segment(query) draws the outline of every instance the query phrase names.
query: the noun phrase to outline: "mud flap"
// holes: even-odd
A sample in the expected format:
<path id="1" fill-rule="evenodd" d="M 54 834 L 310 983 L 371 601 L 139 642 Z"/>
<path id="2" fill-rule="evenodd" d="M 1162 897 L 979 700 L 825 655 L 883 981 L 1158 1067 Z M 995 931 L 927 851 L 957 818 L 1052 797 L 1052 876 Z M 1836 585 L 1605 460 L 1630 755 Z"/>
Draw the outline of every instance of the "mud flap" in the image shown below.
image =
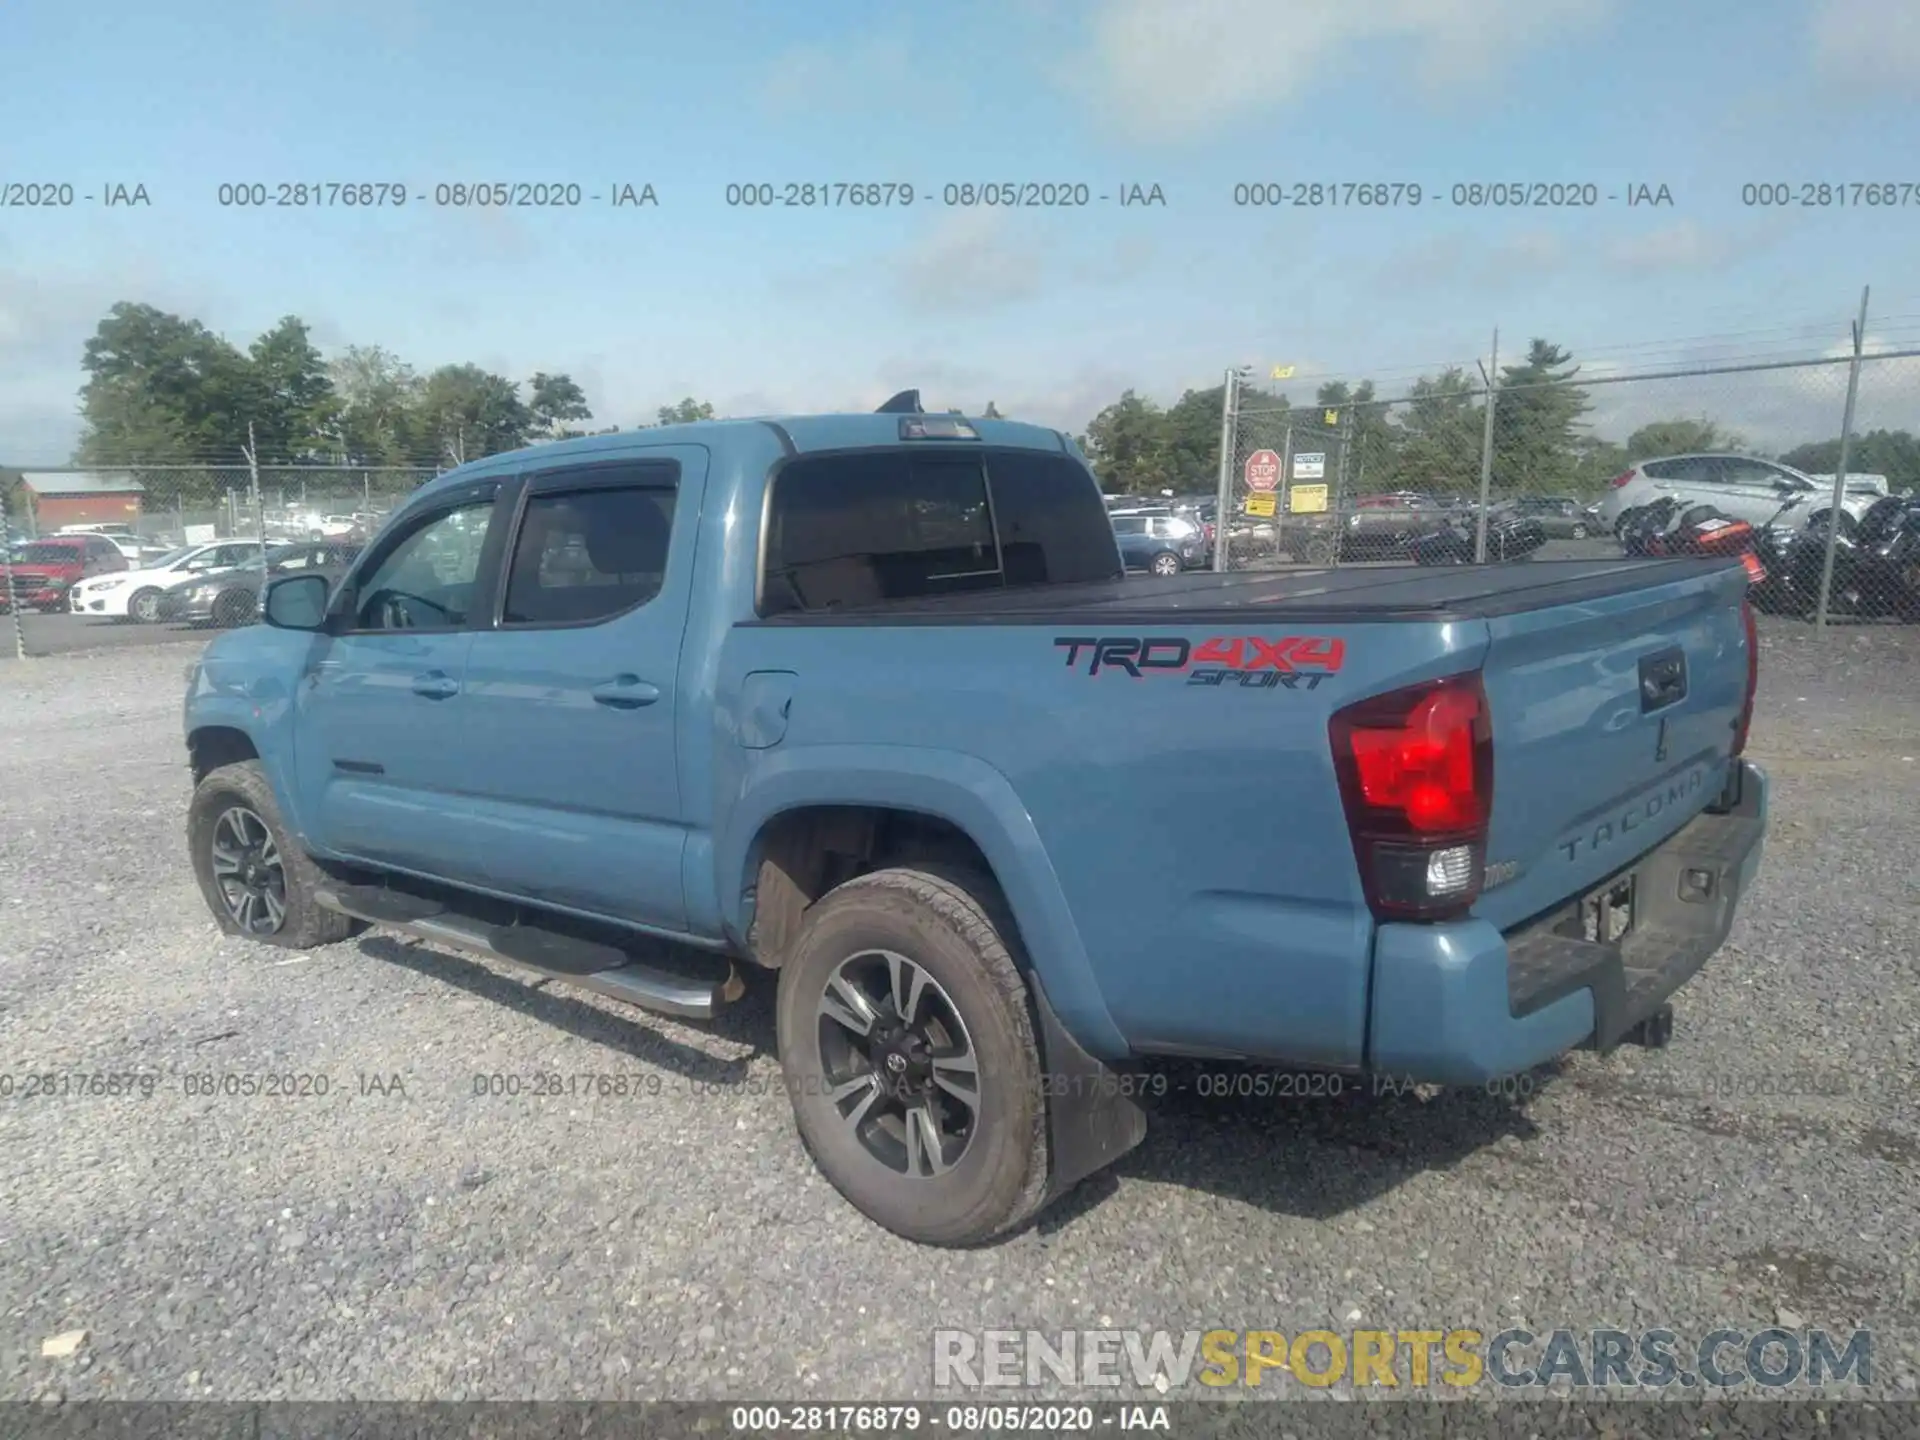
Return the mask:
<path id="1" fill-rule="evenodd" d="M 1128 1076 L 1087 1053 L 1066 1031 L 1054 1011 L 1036 974 L 1025 977 L 1034 998 L 1041 1029 L 1042 1061 L 1046 1074 L 1050 1169 L 1046 1198 L 1048 1204 L 1088 1177 L 1105 1168 L 1139 1145 L 1146 1135 L 1146 1113 L 1133 1098 Z"/>

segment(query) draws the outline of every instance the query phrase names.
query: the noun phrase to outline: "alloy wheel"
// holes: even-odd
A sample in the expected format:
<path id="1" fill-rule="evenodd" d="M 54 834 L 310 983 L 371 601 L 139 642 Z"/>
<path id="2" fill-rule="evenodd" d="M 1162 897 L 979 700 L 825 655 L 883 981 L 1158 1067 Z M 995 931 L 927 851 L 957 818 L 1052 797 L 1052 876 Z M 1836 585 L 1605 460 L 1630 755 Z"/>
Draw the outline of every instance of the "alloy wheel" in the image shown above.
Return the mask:
<path id="1" fill-rule="evenodd" d="M 214 825 L 211 840 L 211 870 L 228 915 L 243 932 L 258 935 L 273 934 L 280 929 L 286 918 L 286 880 L 282 859 L 268 825 L 255 811 L 243 806 L 231 806 L 222 812 Z"/>
<path id="2" fill-rule="evenodd" d="M 967 1030 L 950 996 L 925 969 L 896 951 L 870 950 L 854 954 L 835 967 L 815 1005 L 826 1094 L 840 1120 L 867 1153 L 889 1169 L 913 1179 L 931 1179 L 949 1172 L 970 1149 L 981 1122 L 979 1066 Z"/>

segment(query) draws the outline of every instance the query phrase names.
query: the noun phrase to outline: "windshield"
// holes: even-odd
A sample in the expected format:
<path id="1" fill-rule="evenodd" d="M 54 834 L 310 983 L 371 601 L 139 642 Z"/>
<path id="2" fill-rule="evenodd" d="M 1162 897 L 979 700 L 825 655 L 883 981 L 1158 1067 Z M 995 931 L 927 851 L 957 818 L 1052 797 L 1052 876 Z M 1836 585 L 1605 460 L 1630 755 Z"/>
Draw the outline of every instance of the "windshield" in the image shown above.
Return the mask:
<path id="1" fill-rule="evenodd" d="M 24 564 L 67 565 L 80 563 L 82 552 L 78 545 L 42 542 L 28 544 L 16 548 L 12 553 L 12 562 Z"/>

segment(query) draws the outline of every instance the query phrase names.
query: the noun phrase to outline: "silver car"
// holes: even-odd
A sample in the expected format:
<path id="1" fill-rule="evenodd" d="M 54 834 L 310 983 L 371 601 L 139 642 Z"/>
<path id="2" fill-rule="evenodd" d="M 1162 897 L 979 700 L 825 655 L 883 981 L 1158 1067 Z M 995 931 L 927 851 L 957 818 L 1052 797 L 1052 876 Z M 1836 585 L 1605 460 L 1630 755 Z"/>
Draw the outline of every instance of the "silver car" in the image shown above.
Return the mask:
<path id="1" fill-rule="evenodd" d="M 1795 525 L 1824 522 L 1830 508 L 1832 477 L 1822 480 L 1778 462 L 1737 454 L 1708 453 L 1644 459 L 1610 482 L 1610 488 L 1596 509 L 1597 519 L 1619 536 L 1625 516 L 1669 495 L 1711 504 L 1730 516 L 1760 527 L 1774 517 L 1790 497 L 1803 501 L 1792 513 Z M 1841 533 L 1847 533 L 1875 500 L 1889 493 L 1885 476 L 1861 475 L 1848 477 L 1842 505 Z"/>

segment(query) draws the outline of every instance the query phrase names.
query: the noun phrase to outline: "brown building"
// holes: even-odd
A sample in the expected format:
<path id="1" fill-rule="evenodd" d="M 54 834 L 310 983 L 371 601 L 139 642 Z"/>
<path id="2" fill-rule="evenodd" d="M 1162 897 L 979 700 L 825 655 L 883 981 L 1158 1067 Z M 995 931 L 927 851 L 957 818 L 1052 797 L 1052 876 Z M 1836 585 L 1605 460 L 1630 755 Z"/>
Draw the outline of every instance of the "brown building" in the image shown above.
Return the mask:
<path id="1" fill-rule="evenodd" d="M 116 523 L 136 525 L 141 516 L 143 487 L 129 476 L 86 472 L 23 472 L 21 482 L 28 494 L 36 531 L 44 535 L 70 525 Z"/>

